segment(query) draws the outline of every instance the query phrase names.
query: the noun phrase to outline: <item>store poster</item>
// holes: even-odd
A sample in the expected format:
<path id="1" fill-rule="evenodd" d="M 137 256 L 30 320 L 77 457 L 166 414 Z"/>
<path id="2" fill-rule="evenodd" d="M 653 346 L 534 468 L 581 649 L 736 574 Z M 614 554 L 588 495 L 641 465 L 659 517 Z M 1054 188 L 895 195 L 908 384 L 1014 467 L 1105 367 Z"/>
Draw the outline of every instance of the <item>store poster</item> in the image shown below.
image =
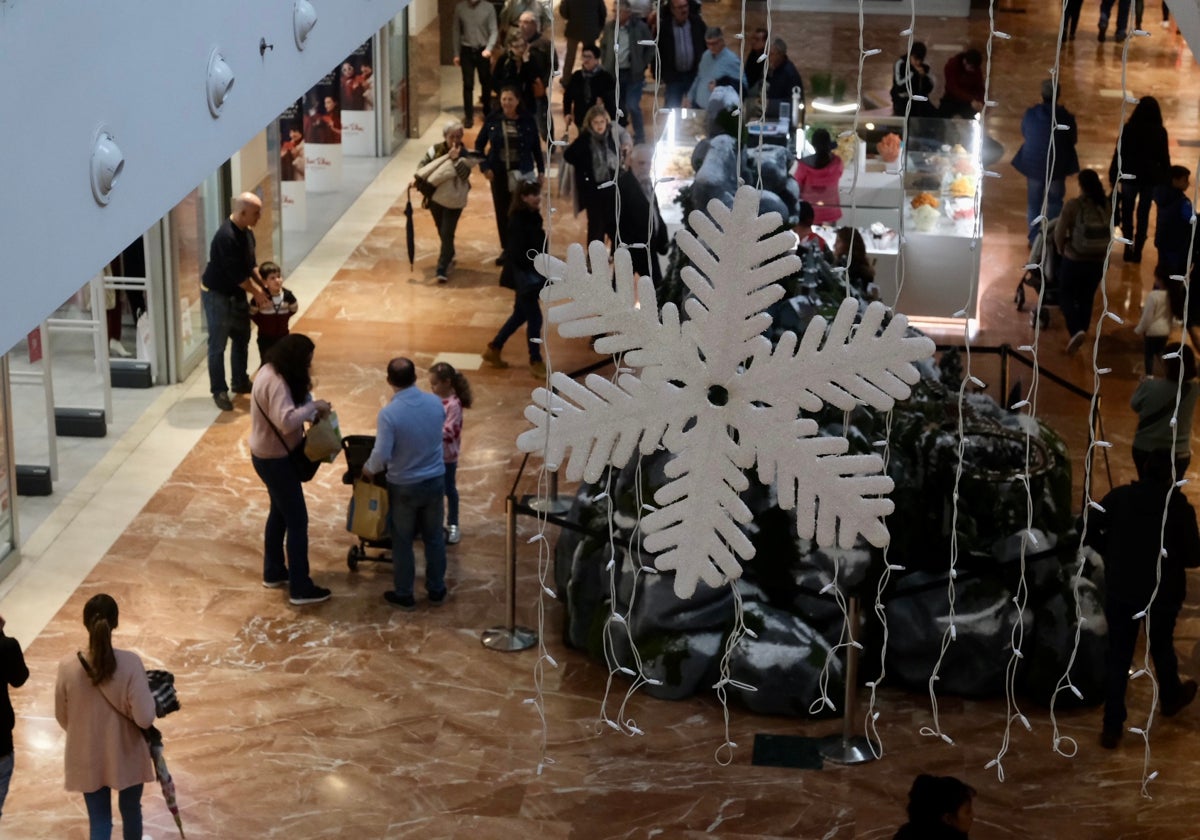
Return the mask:
<path id="1" fill-rule="evenodd" d="M 376 151 L 373 74 L 373 56 L 372 41 L 368 40 L 351 54 L 340 66 L 338 75 L 341 116 L 343 154 L 350 156 L 374 156 Z"/>
<path id="2" fill-rule="evenodd" d="M 303 122 L 303 100 L 298 100 L 279 116 L 280 154 L 280 181 L 283 230 L 304 230 L 307 226 L 305 173 L 306 169 L 306 147 Z"/>
<path id="3" fill-rule="evenodd" d="M 326 76 L 304 95 L 302 121 L 305 149 L 305 176 L 306 191 L 312 193 L 336 192 L 340 189 L 342 177 L 342 128 L 339 85 L 340 65 L 338 69 Z"/>

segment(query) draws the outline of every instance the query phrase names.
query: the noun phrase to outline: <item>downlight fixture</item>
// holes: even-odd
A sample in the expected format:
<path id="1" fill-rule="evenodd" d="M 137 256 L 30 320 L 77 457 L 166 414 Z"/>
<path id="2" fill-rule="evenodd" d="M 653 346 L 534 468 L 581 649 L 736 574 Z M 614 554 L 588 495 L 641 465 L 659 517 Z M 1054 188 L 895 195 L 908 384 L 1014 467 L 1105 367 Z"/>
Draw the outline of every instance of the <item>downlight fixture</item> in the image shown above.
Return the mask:
<path id="1" fill-rule="evenodd" d="M 93 139 L 90 166 L 90 180 L 92 192 L 97 203 L 105 206 L 109 203 L 111 193 L 122 173 L 125 163 L 124 156 L 112 133 L 102 127 L 96 131 Z"/>
<path id="2" fill-rule="evenodd" d="M 206 90 L 209 109 L 214 118 L 219 117 L 221 110 L 233 87 L 235 80 L 235 76 L 232 69 L 224 59 L 218 48 L 214 48 L 210 54 L 207 71 Z"/>
<path id="3" fill-rule="evenodd" d="M 294 13 L 293 17 L 295 41 L 298 49 L 303 50 L 309 36 L 317 21 L 317 14 L 315 8 L 309 0 L 294 0 Z"/>

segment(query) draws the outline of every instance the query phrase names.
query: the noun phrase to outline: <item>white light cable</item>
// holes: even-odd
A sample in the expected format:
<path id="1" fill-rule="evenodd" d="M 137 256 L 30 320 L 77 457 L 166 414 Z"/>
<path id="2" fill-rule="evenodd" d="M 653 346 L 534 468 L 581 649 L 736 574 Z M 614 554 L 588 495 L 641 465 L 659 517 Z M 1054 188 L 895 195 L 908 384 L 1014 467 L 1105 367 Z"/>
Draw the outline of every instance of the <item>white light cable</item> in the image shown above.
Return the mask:
<path id="1" fill-rule="evenodd" d="M 881 551 L 883 566 L 876 588 L 873 610 L 881 629 L 878 676 L 864 684 L 869 690 L 864 717 L 864 732 L 868 745 L 876 759 L 883 757 L 883 742 L 878 730 L 879 712 L 876 707 L 878 690 L 887 677 L 886 659 L 890 637 L 884 594 L 888 589 L 893 571 L 902 571 L 904 567 L 890 563 L 890 541 Z M 897 254 L 895 274 L 897 292 L 891 304 L 893 311 L 898 307 L 905 276 L 904 253 L 904 225 L 905 213 L 902 205 L 897 230 Z M 901 185 L 907 168 L 908 127 L 912 106 L 912 74 L 909 68 L 905 79 L 906 99 L 902 135 L 904 142 L 903 152 L 899 159 Z M 891 459 L 892 433 L 894 414 L 890 409 L 884 417 L 884 437 L 882 441 L 883 474 L 888 476 Z M 916 19 L 915 4 L 910 6 L 909 26 L 898 34 L 906 38 L 905 60 L 909 60 L 915 38 Z"/>
<path id="2" fill-rule="evenodd" d="M 551 468 L 547 443 L 542 450 L 542 462 L 537 475 L 537 532 L 532 540 L 538 547 L 537 574 L 539 586 L 537 600 L 537 657 L 533 667 L 534 696 L 526 701 L 534 706 L 540 722 L 539 760 L 536 774 L 541 775 L 545 767 L 556 763 L 548 754 L 548 727 L 544 687 L 545 666 L 558 667 L 546 646 L 546 597 L 557 597 L 547 583 L 552 575 L 551 555 L 546 534 L 546 512 L 550 507 L 549 482 L 546 471 Z M 543 157 L 545 176 L 542 186 L 543 197 L 548 199 L 545 223 L 545 253 L 552 253 L 555 211 L 549 169 L 554 148 L 562 148 L 554 139 L 553 126 L 554 81 L 561 76 L 555 44 L 555 15 L 550 15 L 550 83 L 547 87 L 546 142 Z M 541 335 L 529 339 L 540 345 L 546 369 L 544 388 L 551 389 L 549 382 L 553 369 L 549 343 L 545 339 L 549 332 L 544 320 Z M 554 283 L 559 278 L 547 277 L 547 285 Z M 562 166 L 561 151 L 558 165 Z"/>
<path id="3" fill-rule="evenodd" d="M 1068 661 L 1051 697 L 1049 712 L 1052 728 L 1052 750 L 1066 757 L 1074 757 L 1078 751 L 1078 744 L 1074 739 L 1061 733 L 1058 725 L 1057 702 L 1060 693 L 1067 689 L 1079 699 L 1084 697 L 1071 678 L 1071 671 L 1078 656 L 1084 618 L 1078 587 L 1087 563 L 1087 556 L 1084 550 L 1089 527 L 1091 509 L 1101 507 L 1092 496 L 1093 459 L 1097 449 L 1110 447 L 1111 443 L 1097 438 L 1095 420 L 1099 411 L 1101 376 L 1109 371 L 1100 368 L 1098 361 L 1100 339 L 1107 319 L 1121 324 L 1120 316 L 1110 310 L 1107 287 L 1103 279 L 1107 276 L 1114 247 L 1119 242 L 1127 242 L 1128 232 L 1123 230 L 1122 238 L 1110 238 L 1106 251 L 1099 285 L 1102 304 L 1092 348 L 1092 369 L 1093 391 L 1088 414 L 1088 443 L 1084 464 L 1084 500 L 1075 569 L 1072 579 L 1073 602 L 1076 625 Z M 1128 106 L 1136 104 L 1137 100 L 1128 91 L 1128 53 L 1133 39 L 1128 39 L 1122 47 L 1121 79 L 1122 100 L 1117 129 L 1117 181 L 1110 204 L 1110 228 L 1115 225 L 1117 190 L 1123 180 L 1133 179 L 1134 175 L 1125 173 L 1123 167 L 1123 131 Z M 1135 30 L 1134 34 L 1148 35 L 1143 31 Z M 1157 692 L 1157 684 L 1152 682 L 1153 692 Z"/>
<path id="4" fill-rule="evenodd" d="M 965 431 L 965 398 L 968 385 L 983 389 L 984 383 L 972 374 L 972 346 L 970 324 L 971 316 L 970 305 L 978 296 L 980 268 L 976 259 L 971 272 L 964 306 L 954 315 L 963 319 L 963 335 L 965 354 L 964 377 L 958 392 L 957 444 L 957 461 L 952 497 L 949 570 L 947 587 L 948 605 L 948 624 L 943 636 L 938 657 L 928 681 L 933 725 L 920 728 L 921 735 L 938 737 L 950 744 L 954 740 L 942 730 L 940 722 L 936 686 L 948 647 L 957 639 L 956 613 L 955 609 L 957 568 L 959 549 L 958 521 L 960 510 L 960 489 L 963 471 L 966 442 Z M 982 159 L 982 142 L 986 135 L 985 130 L 987 111 L 997 103 L 990 100 L 990 92 L 994 43 L 996 39 L 1009 40 L 1010 36 L 995 27 L 995 0 L 989 0 L 989 31 L 986 47 L 983 106 L 977 117 L 980 146 L 976 153 Z M 974 252 L 980 248 L 982 241 L 981 193 L 984 177 L 977 179 L 974 201 L 975 218 L 970 248 Z M 990 174 L 986 171 L 982 171 L 982 177 Z"/>
<path id="5" fill-rule="evenodd" d="M 997 754 L 984 768 L 995 767 L 998 780 L 1003 782 L 1005 778 L 1003 760 L 1010 747 L 1014 720 L 1020 722 L 1028 732 L 1032 729 L 1027 717 L 1021 712 L 1017 699 L 1016 681 L 1023 656 L 1024 632 L 1024 614 L 1028 603 L 1027 554 L 1034 537 L 1034 503 L 1030 478 L 1032 462 L 1032 436 L 1027 434 L 1025 438 L 1023 471 L 1018 478 L 1024 488 L 1026 505 L 1026 526 L 1020 537 L 1018 552 L 1019 570 L 1017 590 L 1012 600 L 1014 605 L 1014 620 L 1010 635 L 1011 652 L 1005 673 L 1006 714 L 1005 727 Z M 1046 241 L 1049 231 L 1049 192 L 1057 155 L 1057 134 L 1069 128 L 1058 123 L 1057 112 L 1062 51 L 1066 28 L 1066 0 L 1062 1 L 1060 11 L 1060 19 L 1053 66 L 1050 70 L 1052 85 L 1047 159 L 1044 168 L 1042 199 L 1039 216 L 1034 220 L 1039 226 L 1039 240 L 1042 246 L 1038 261 L 1040 267 L 1038 299 L 1032 320 L 1033 340 L 1028 346 L 1032 356 L 1030 388 L 1024 397 L 1005 407 L 1011 411 L 1027 411 L 1034 425 L 1037 421 L 1037 398 L 1040 381 L 1040 356 L 1041 313 L 1044 305 L 1046 284 L 1045 280 L 1049 257 Z M 1008 394 L 1001 394 L 1000 398 L 1007 402 Z"/>

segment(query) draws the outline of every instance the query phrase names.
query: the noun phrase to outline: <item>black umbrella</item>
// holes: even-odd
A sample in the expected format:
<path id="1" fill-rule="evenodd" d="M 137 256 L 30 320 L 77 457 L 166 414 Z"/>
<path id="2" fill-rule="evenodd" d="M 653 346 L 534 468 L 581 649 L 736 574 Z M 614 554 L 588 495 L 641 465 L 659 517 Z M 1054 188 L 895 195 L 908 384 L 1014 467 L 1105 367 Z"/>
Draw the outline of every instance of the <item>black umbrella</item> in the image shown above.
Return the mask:
<path id="1" fill-rule="evenodd" d="M 415 247 L 415 234 L 413 224 L 413 208 L 411 200 L 411 188 L 406 191 L 406 204 L 404 212 L 407 220 L 406 235 L 406 241 L 408 258 L 410 263 L 410 270 L 413 268 Z"/>

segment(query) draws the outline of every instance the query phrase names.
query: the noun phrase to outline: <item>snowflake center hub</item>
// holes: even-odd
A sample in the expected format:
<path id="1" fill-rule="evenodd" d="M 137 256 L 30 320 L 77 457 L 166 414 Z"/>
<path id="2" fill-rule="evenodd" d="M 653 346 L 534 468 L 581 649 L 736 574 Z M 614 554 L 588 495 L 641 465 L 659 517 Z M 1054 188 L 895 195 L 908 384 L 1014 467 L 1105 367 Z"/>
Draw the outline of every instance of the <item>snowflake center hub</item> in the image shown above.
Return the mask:
<path id="1" fill-rule="evenodd" d="M 708 387 L 707 398 L 710 404 L 717 407 L 724 407 L 729 401 L 729 391 L 723 386 L 714 384 Z"/>

